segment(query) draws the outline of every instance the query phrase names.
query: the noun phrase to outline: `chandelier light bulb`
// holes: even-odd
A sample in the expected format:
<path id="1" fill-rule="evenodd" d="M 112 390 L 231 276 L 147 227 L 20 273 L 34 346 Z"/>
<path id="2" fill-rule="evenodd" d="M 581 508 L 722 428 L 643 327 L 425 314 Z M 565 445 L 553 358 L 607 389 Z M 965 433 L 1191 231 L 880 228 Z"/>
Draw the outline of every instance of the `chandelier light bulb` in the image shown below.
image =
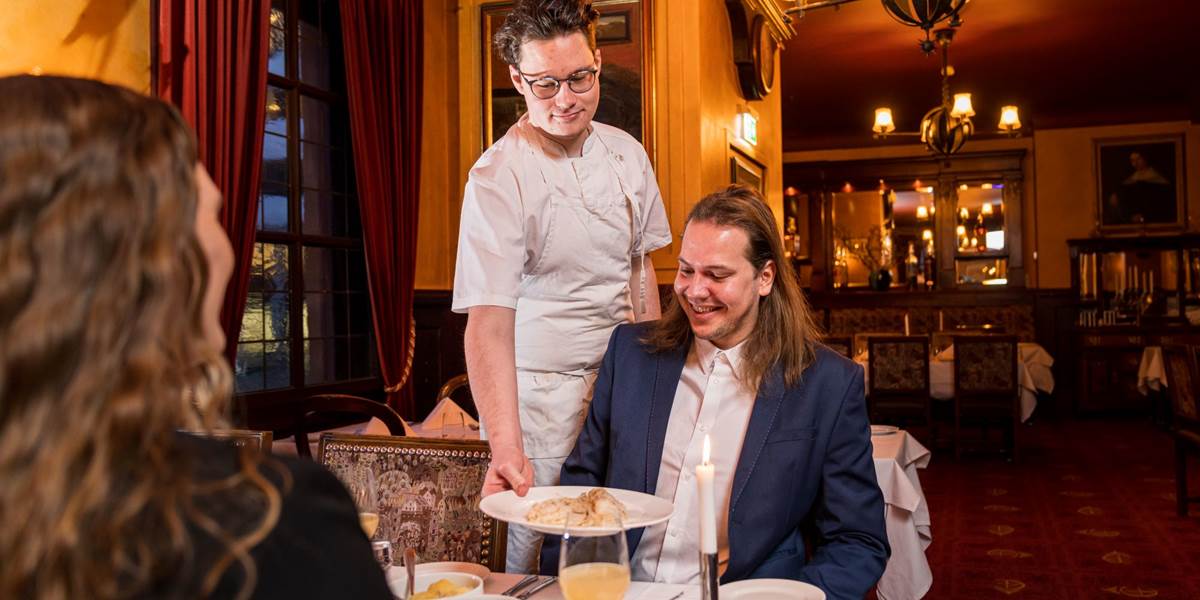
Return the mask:
<path id="1" fill-rule="evenodd" d="M 965 226 L 959 224 L 956 228 L 956 235 L 960 237 L 964 236 L 966 232 Z"/>
<path id="2" fill-rule="evenodd" d="M 932 230 L 926 229 L 922 231 L 922 240 L 928 241 L 933 239 L 933 234 Z"/>
<path id="3" fill-rule="evenodd" d="M 872 130 L 878 134 L 887 134 L 895 131 L 895 126 L 892 115 L 891 109 L 887 107 L 880 107 L 875 110 L 875 120 Z"/>
<path id="4" fill-rule="evenodd" d="M 987 215 L 993 215 L 993 205 L 990 203 L 983 203 L 981 210 L 982 214 Z"/>
<path id="5" fill-rule="evenodd" d="M 965 221 L 965 220 L 969 220 L 970 216 L 969 210 L 965 207 L 960 208 L 960 218 Z"/>
<path id="6" fill-rule="evenodd" d="M 968 118 L 975 115 L 971 101 L 971 93 L 959 93 L 954 95 L 953 106 L 950 113 L 952 117 L 959 118 Z"/>
<path id="7" fill-rule="evenodd" d="M 927 207 L 923 205 L 919 205 L 916 210 L 916 215 L 919 220 L 925 220 L 929 218 L 929 213 Z"/>
<path id="8" fill-rule="evenodd" d="M 1002 107 L 999 125 L 1000 129 L 1007 132 L 1013 132 L 1021 128 L 1021 124 L 1018 111 L 1018 107 L 1013 104 Z"/>

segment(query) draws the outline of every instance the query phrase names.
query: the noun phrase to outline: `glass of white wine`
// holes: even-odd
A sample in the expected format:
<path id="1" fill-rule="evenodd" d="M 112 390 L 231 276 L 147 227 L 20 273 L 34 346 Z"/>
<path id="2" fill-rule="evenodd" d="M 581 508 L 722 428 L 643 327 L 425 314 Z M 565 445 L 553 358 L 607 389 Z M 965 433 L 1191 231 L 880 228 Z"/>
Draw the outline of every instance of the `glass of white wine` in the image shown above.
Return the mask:
<path id="1" fill-rule="evenodd" d="M 368 538 L 373 538 L 378 528 L 379 522 L 379 513 L 377 489 L 373 470 L 366 466 L 361 466 L 353 470 L 348 482 L 348 488 L 358 510 L 361 527 Z"/>
<path id="2" fill-rule="evenodd" d="M 623 526 L 618 526 L 615 532 L 598 535 L 580 530 L 572 531 L 569 516 L 562 537 L 559 558 L 559 584 L 565 600 L 621 600 L 630 584 L 631 577 L 625 531 Z"/>

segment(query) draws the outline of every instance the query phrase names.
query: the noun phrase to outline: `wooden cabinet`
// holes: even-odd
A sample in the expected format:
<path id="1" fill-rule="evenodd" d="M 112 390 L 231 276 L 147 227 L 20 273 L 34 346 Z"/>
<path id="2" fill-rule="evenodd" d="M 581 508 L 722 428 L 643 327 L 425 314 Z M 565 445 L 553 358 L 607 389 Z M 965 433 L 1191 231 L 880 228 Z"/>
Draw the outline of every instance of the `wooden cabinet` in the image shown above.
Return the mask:
<path id="1" fill-rule="evenodd" d="M 1200 234 L 1074 239 L 1068 241 L 1072 267 L 1072 292 L 1075 302 L 1073 337 L 1076 379 L 1075 409 L 1081 413 L 1149 411 L 1151 402 L 1137 391 L 1138 370 L 1144 349 L 1148 346 L 1184 343 L 1200 343 L 1200 328 L 1189 321 L 1188 314 L 1200 312 L 1200 282 L 1196 282 L 1200 267 Z"/>

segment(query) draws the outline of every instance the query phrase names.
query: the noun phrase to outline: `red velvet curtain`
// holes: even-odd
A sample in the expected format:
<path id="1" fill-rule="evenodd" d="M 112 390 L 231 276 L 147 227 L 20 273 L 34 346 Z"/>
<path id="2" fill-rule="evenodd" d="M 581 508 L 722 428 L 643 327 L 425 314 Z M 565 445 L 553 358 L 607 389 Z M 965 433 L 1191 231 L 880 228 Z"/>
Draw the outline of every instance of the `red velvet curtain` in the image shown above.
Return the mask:
<path id="1" fill-rule="evenodd" d="M 222 305 L 221 322 L 227 338 L 226 355 L 232 365 L 235 359 L 241 321 L 248 289 L 256 226 L 266 94 L 269 0 L 158 0 L 158 35 L 157 94 L 179 107 L 184 117 L 196 132 L 200 159 L 225 197 L 220 219 L 235 249 L 235 268 Z"/>
<path id="2" fill-rule="evenodd" d="M 405 417 L 415 417 L 414 401 L 409 378 L 414 344 L 413 295 L 417 233 L 421 131 L 423 4 L 421 0 L 398 2 L 371 0 L 340 0 L 353 151 L 378 352 L 389 404 Z"/>

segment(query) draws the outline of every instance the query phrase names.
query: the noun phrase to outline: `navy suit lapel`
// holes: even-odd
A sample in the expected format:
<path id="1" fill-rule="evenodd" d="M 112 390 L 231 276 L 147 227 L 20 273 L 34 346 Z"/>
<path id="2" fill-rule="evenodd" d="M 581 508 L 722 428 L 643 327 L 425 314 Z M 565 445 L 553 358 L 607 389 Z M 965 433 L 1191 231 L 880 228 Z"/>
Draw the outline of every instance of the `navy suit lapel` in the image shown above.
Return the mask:
<path id="1" fill-rule="evenodd" d="M 737 559 L 742 555 L 738 547 L 740 540 L 739 529 L 733 525 L 741 521 L 741 513 L 737 512 L 740 500 L 750 477 L 765 446 L 768 435 L 775 425 L 786 392 L 779 369 L 774 369 L 765 378 L 759 389 L 747 428 L 732 485 L 729 513 L 727 517 L 730 560 L 727 570 L 721 577 L 722 583 L 746 577 L 745 566 Z"/>
<path id="2" fill-rule="evenodd" d="M 665 438 L 673 401 L 686 358 L 688 345 L 682 348 L 656 355 L 648 428 L 645 461 L 645 477 L 642 492 L 654 495 L 665 442 Z"/>
<path id="3" fill-rule="evenodd" d="M 776 421 L 785 391 L 780 370 L 774 369 L 764 379 L 757 394 L 745 435 L 734 476 L 731 493 L 730 511 L 728 516 L 731 523 L 736 520 L 738 504 L 750 476 L 766 443 L 767 438 Z"/>

